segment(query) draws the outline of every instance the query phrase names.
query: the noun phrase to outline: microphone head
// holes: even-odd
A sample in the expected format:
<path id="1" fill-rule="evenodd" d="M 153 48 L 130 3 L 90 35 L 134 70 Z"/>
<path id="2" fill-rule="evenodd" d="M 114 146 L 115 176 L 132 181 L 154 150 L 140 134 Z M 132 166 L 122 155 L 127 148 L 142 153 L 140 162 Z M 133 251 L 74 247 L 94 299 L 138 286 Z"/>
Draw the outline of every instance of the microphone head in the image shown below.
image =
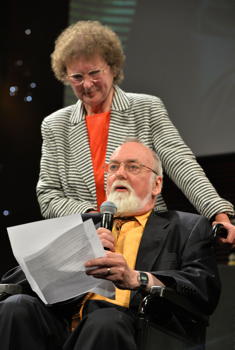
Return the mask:
<path id="1" fill-rule="evenodd" d="M 113 202 L 109 201 L 106 201 L 102 203 L 100 207 L 100 211 L 102 214 L 107 213 L 113 214 L 113 215 L 117 212 L 117 208 L 115 204 Z"/>

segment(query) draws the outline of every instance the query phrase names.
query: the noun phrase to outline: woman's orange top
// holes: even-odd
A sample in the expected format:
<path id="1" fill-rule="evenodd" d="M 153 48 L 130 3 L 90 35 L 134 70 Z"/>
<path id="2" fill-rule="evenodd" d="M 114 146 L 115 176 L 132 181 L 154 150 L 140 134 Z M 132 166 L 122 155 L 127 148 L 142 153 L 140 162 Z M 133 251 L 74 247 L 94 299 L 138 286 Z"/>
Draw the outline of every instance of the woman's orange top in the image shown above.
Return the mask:
<path id="1" fill-rule="evenodd" d="M 101 114 L 89 115 L 86 116 L 86 122 L 88 133 L 91 154 L 93 166 L 94 175 L 96 187 L 97 205 L 99 210 L 101 203 L 106 200 L 106 196 L 104 186 L 104 168 L 106 152 L 106 148 L 108 139 L 108 135 L 110 116 L 110 112 L 99 113 Z"/>

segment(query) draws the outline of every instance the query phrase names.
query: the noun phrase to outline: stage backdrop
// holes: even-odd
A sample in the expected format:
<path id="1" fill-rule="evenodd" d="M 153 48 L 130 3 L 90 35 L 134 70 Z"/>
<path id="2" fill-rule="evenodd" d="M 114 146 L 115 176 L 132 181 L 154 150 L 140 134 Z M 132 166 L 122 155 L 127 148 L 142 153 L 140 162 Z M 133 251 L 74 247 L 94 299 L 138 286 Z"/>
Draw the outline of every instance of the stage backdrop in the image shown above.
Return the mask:
<path id="1" fill-rule="evenodd" d="M 162 98 L 169 112 L 170 117 L 186 142 L 192 149 L 197 156 L 231 153 L 235 152 L 235 28 L 235 0 L 135 0 L 130 1 L 104 0 L 72 0 L 70 7 L 70 23 L 83 19 L 96 19 L 110 26 L 120 35 L 124 45 L 127 58 L 125 72 L 125 79 L 122 86 L 126 91 L 147 93 L 156 95 Z M 71 103 L 72 99 L 71 93 L 67 89 L 65 97 L 65 104 Z"/>

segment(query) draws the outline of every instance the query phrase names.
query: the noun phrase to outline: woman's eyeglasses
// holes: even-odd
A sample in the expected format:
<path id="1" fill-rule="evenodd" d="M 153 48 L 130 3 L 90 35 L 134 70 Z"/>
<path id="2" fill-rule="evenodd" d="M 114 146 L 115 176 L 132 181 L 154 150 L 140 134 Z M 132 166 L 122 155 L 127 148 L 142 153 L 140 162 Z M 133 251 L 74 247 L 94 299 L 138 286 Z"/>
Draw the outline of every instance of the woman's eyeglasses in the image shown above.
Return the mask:
<path id="1" fill-rule="evenodd" d="M 86 77 L 87 75 L 87 77 L 90 81 L 95 82 L 101 79 L 102 75 L 105 70 L 106 69 L 102 68 L 100 69 L 92 70 L 85 74 L 77 73 L 72 74 L 67 76 L 70 81 L 76 86 L 79 86 L 83 84 Z"/>

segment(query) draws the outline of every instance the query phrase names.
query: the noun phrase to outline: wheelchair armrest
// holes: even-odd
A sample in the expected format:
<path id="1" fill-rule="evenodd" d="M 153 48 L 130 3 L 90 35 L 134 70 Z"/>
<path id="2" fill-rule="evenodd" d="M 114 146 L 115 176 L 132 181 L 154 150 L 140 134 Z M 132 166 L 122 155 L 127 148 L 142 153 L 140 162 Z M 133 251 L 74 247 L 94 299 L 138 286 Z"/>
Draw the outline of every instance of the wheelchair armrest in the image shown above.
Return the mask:
<path id="1" fill-rule="evenodd" d="M 147 317 L 148 312 L 151 308 L 151 303 L 158 298 L 167 302 L 169 302 L 172 307 L 176 307 L 183 312 L 189 314 L 191 318 L 201 322 L 204 326 L 208 326 L 208 317 L 202 313 L 191 303 L 189 299 L 183 296 L 178 293 L 173 289 L 168 287 L 158 286 L 152 286 L 148 294 L 145 296 L 140 304 L 138 313 L 141 318 Z"/>
<path id="2" fill-rule="evenodd" d="M 139 311 L 137 319 L 137 344 L 138 350 L 152 350 L 158 348 L 163 349 L 162 348 L 178 350 L 186 350 L 192 349 L 205 350 L 204 343 L 205 345 L 206 328 L 208 325 L 208 317 L 199 311 L 197 309 L 187 298 L 177 293 L 174 289 L 167 287 L 153 286 L 148 293 L 142 300 L 139 307 Z"/>

